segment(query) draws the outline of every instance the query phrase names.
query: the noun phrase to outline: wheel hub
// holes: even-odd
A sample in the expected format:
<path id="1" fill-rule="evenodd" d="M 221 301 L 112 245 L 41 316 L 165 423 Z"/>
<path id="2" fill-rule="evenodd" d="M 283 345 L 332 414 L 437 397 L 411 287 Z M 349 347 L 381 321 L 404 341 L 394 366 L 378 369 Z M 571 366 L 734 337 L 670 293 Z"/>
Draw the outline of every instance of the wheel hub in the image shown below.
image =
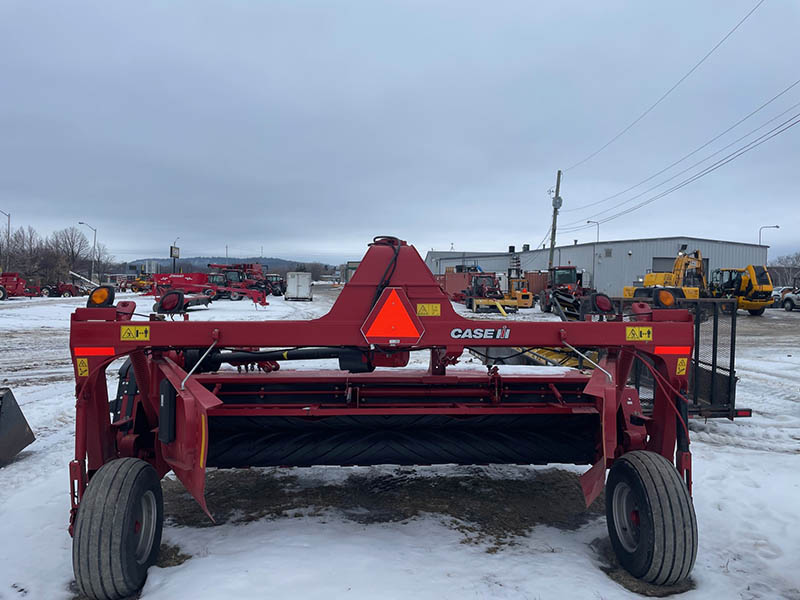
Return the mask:
<path id="1" fill-rule="evenodd" d="M 152 491 L 148 491 L 141 497 L 134 522 L 134 531 L 136 547 L 136 559 L 139 564 L 144 564 L 147 560 L 151 553 L 156 532 L 157 508 L 155 496 Z"/>
<path id="2" fill-rule="evenodd" d="M 615 532 L 621 544 L 626 551 L 632 553 L 638 548 L 640 536 L 640 513 L 638 504 L 631 488 L 627 483 L 621 482 L 615 487 L 612 500 L 612 507 Z"/>

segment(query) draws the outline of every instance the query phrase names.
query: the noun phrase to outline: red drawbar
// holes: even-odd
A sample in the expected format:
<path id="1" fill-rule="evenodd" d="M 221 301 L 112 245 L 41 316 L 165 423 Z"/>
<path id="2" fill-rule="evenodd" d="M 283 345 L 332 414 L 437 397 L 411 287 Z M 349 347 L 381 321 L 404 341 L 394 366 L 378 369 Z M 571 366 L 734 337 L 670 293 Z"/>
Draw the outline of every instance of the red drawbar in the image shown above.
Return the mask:
<path id="1" fill-rule="evenodd" d="M 113 356 L 115 353 L 115 349 L 112 347 L 76 347 L 74 350 L 75 355 L 80 357 L 101 356 Z"/>
<path id="2" fill-rule="evenodd" d="M 421 334 L 413 322 L 396 291 L 392 290 L 384 303 L 375 319 L 366 333 L 367 338 L 374 337 L 420 338 Z"/>
<path id="3" fill-rule="evenodd" d="M 691 346 L 656 346 L 654 352 L 658 355 L 689 355 L 691 352 Z"/>

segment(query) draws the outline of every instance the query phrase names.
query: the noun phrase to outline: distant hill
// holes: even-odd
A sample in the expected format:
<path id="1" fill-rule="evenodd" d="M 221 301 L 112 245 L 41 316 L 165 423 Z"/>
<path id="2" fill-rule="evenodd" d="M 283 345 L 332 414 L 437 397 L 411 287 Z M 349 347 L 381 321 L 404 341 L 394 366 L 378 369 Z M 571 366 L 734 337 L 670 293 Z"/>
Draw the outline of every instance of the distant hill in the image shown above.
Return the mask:
<path id="1" fill-rule="evenodd" d="M 206 268 L 209 263 L 220 264 L 258 263 L 266 266 L 267 269 L 279 270 L 292 270 L 299 264 L 304 264 L 299 261 L 291 261 L 279 258 L 271 257 L 240 257 L 230 258 L 215 256 L 209 257 L 194 257 L 180 258 L 178 262 L 185 266 L 188 263 L 197 267 Z M 172 267 L 172 259 L 166 258 L 146 258 L 131 261 L 127 264 L 132 265 L 140 266 L 148 262 L 153 262 L 164 267 Z"/>

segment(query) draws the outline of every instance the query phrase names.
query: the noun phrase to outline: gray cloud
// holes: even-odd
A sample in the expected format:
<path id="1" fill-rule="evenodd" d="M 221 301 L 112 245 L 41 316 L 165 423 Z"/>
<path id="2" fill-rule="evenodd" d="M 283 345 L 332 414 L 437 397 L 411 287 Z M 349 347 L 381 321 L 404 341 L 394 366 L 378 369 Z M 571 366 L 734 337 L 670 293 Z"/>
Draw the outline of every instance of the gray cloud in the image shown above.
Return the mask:
<path id="1" fill-rule="evenodd" d="M 124 259 L 166 252 L 166 246 L 179 234 L 184 254 L 241 253 L 318 258 L 358 257 L 373 234 L 397 234 L 420 248 L 494 250 L 511 243 L 538 243 L 550 223 L 549 197 L 555 173 L 599 147 L 669 87 L 753 6 L 753 2 L 598 3 L 354 2 L 83 2 L 64 4 L 7 0 L 0 5 L 0 208 L 13 212 L 16 225 L 31 224 L 46 232 L 84 219 L 95 225 L 111 252 Z M 798 5 L 768 2 L 662 105 L 609 149 L 564 177 L 565 208 L 579 206 L 629 187 L 710 138 L 796 79 Z M 681 234 L 756 242 L 758 225 L 782 223 L 764 238 L 779 251 L 797 250 L 797 127 L 695 184 L 600 229 L 603 239 Z M 713 150 L 800 100 L 798 89 L 716 144 Z M 594 239 L 594 229 L 559 235 L 559 242 Z M 593 210 L 564 213 L 561 223 L 585 221 Z"/>

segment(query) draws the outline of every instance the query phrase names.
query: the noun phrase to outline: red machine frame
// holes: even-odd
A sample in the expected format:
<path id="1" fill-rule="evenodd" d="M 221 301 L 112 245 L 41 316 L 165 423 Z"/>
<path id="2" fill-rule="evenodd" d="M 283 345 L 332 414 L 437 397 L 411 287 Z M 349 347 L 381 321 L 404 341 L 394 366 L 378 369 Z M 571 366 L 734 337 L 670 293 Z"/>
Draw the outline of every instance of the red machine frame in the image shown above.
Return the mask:
<path id="1" fill-rule="evenodd" d="M 153 287 L 146 295 L 153 295 L 158 300 L 165 292 L 173 289 L 182 291 L 187 294 L 205 294 L 214 299 L 219 297 L 221 293 L 238 294 L 241 298 L 248 297 L 255 303 L 267 307 L 266 295 L 262 290 L 243 287 L 231 287 L 221 286 L 209 282 L 208 273 L 171 273 L 167 274 L 153 274 Z"/>
<path id="2" fill-rule="evenodd" d="M 28 284 L 26 279 L 22 277 L 20 273 L 14 272 L 7 272 L 5 273 L 0 273 L 0 286 L 5 289 L 8 297 L 37 297 L 41 296 L 41 287 Z"/>
<path id="3" fill-rule="evenodd" d="M 454 312 L 449 301 L 413 246 L 392 238 L 378 238 L 328 314 L 312 321 L 212 322 L 170 321 L 151 314 L 150 320 L 132 321 L 135 302 L 120 302 L 115 306 L 77 309 L 72 316 L 70 344 L 76 379 L 76 455 L 69 465 L 72 507 L 70 529 L 90 477 L 105 463 L 119 457 L 138 457 L 151 463 L 161 477 L 172 470 L 208 514 L 204 493 L 210 417 L 241 416 L 287 416 L 310 420 L 339 415 L 596 415 L 599 425 L 591 468 L 580 478 L 587 505 L 602 491 L 606 470 L 619 456 L 634 450 L 652 450 L 674 463 L 690 490 L 691 471 L 685 394 L 688 384 L 685 365 L 693 346 L 693 322 L 687 310 L 654 310 L 643 304 L 628 321 L 580 322 L 503 322 L 465 319 Z M 373 367 L 403 367 L 413 349 L 430 351 L 429 369 L 351 373 L 339 371 L 280 371 L 273 361 L 259 361 L 259 371 L 194 372 L 187 361 L 187 350 L 202 353 L 213 349 L 241 350 L 317 347 L 353 350 Z M 584 348 L 601 349 L 604 355 L 594 370 L 554 374 L 501 374 L 496 368 L 446 371 L 468 349 L 494 346 Z M 279 381 L 291 394 L 291 386 L 330 382 L 342 388 L 337 402 L 270 402 L 268 391 L 262 393 L 263 403 L 236 404 L 236 392 L 225 391 L 230 381 L 267 386 Z M 110 422 L 106 369 L 113 361 L 129 355 L 139 390 L 131 416 Z M 636 391 L 626 385 L 633 360 L 638 356 L 649 358 L 657 384 L 652 413 L 644 415 Z M 168 444 L 159 440 L 159 389 L 164 379 L 174 388 L 177 402 L 175 436 Z M 539 401 L 511 401 L 509 388 L 530 385 L 544 390 Z M 382 403 L 368 403 L 369 389 L 378 390 Z M 147 420 L 147 431 L 131 426 L 136 419 Z M 579 401 L 564 401 L 567 387 Z M 409 392 L 403 384 L 411 381 L 417 386 Z"/>

